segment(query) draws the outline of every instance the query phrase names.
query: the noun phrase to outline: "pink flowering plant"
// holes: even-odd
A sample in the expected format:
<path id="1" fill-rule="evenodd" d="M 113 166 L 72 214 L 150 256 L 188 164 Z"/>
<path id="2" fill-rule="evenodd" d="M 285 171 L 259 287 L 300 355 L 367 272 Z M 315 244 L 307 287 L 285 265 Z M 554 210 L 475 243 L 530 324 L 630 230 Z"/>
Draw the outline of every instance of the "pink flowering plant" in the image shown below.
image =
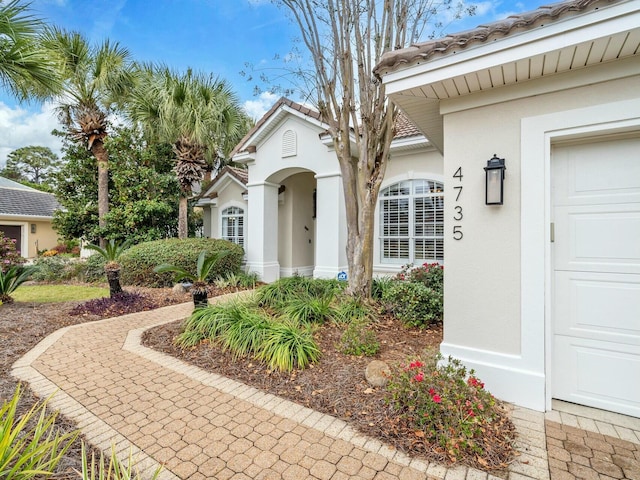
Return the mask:
<path id="1" fill-rule="evenodd" d="M 448 362 L 442 362 L 442 357 L 438 354 L 413 359 L 396 370 L 389 383 L 387 399 L 391 407 L 400 417 L 405 426 L 404 431 L 412 431 L 415 438 L 414 443 L 422 444 L 425 449 L 453 462 L 464 459 L 481 467 L 486 466 L 485 455 L 492 455 L 494 449 L 503 446 L 509 447 L 513 441 L 510 423 L 505 411 L 499 403 L 484 387 L 484 383 L 478 379 L 473 370 L 468 371 L 460 361 L 449 357 Z"/>
<path id="2" fill-rule="evenodd" d="M 18 266 L 23 264 L 26 260 L 21 256 L 16 244 L 16 240 L 5 236 L 1 230 L 0 232 L 0 271 L 5 272 L 14 266 Z"/>
<path id="3" fill-rule="evenodd" d="M 427 287 L 441 294 L 443 293 L 444 267 L 435 261 L 434 263 L 424 263 L 419 266 L 415 266 L 412 264 L 408 264 L 403 266 L 401 271 L 397 274 L 396 278 L 414 283 L 422 283 Z"/>

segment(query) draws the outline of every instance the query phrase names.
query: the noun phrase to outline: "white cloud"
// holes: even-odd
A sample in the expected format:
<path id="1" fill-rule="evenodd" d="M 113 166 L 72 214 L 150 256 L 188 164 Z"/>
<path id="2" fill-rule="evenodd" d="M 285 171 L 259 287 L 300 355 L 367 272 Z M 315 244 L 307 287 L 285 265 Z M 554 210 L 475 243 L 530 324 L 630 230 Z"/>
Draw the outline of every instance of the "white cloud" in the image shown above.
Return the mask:
<path id="1" fill-rule="evenodd" d="M 4 167 L 7 155 L 12 151 L 22 147 L 33 145 L 49 147 L 55 154 L 60 155 L 61 141 L 58 137 L 51 135 L 51 131 L 56 128 L 61 128 L 51 104 L 44 104 L 39 111 L 29 111 L 18 106 L 12 107 L 0 101 L 0 167 Z"/>
<path id="2" fill-rule="evenodd" d="M 270 92 L 262 92 L 256 100 L 249 100 L 244 102 L 243 106 L 247 114 L 251 117 L 256 120 L 260 119 L 273 105 L 277 100 L 279 98 L 278 95 Z"/>

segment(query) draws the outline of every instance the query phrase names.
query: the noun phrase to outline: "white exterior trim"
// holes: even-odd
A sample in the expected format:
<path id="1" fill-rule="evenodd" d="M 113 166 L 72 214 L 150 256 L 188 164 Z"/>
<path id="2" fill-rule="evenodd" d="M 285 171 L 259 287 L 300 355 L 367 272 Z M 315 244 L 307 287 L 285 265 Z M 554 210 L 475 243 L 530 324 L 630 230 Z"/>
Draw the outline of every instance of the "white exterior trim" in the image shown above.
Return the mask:
<path id="1" fill-rule="evenodd" d="M 280 268 L 280 277 L 290 277 L 296 275 L 307 277 L 314 277 L 314 266 L 308 266 L 289 268 Z"/>
<path id="2" fill-rule="evenodd" d="M 588 136 L 640 128 L 640 98 L 624 101 L 526 118 L 521 123 L 521 228 L 521 355 L 497 367 L 503 371 L 516 374 L 520 379 L 524 379 L 523 372 L 528 371 L 544 380 L 542 385 L 538 385 L 528 398 L 511 385 L 507 388 L 521 398 L 512 400 L 527 407 L 542 411 L 551 409 L 550 373 L 551 369 L 551 274 L 550 236 L 551 202 L 550 190 L 551 182 L 551 146 L 554 141 L 572 137 Z M 502 385 L 506 378 L 497 381 Z"/>
<path id="3" fill-rule="evenodd" d="M 228 208 L 234 207 L 242 209 L 243 213 L 242 215 L 243 219 L 243 234 L 244 243 L 243 248 L 247 249 L 246 248 L 248 238 L 247 235 L 247 212 L 248 206 L 246 203 L 240 202 L 236 200 L 231 200 L 220 206 L 218 210 L 219 214 L 217 215 L 218 219 L 218 227 L 219 237 L 223 239 L 222 219 L 223 221 L 223 212 Z"/>
<path id="4" fill-rule="evenodd" d="M 431 59 L 423 64 L 416 64 L 406 68 L 387 73 L 382 72 L 388 95 L 393 95 L 420 85 L 430 84 L 517 61 L 523 58 L 529 58 L 568 46 L 582 43 L 587 39 L 593 39 L 615 34 L 623 31 L 636 29 L 640 22 L 640 12 L 632 0 L 608 6 L 599 10 L 598 15 L 593 15 L 589 11 L 552 22 L 518 34 L 512 34 L 492 43 L 482 42 L 465 49 L 459 49 L 453 54 Z"/>
<path id="5" fill-rule="evenodd" d="M 374 272 L 380 274 L 390 274 L 394 275 L 400 272 L 404 264 L 400 263 L 382 262 L 380 248 L 380 227 L 381 227 L 379 206 L 381 197 L 379 197 L 375 208 L 375 229 L 373 255 L 374 255 L 373 268 Z M 381 185 L 380 192 L 389 186 L 403 181 L 412 180 L 420 180 L 420 179 L 436 181 L 445 184 L 444 176 L 440 174 L 429 173 L 424 171 L 415 172 L 409 169 L 406 173 L 387 178 L 385 177 Z"/>
<path id="6" fill-rule="evenodd" d="M 25 258 L 28 258 L 28 249 L 30 230 L 28 222 L 18 221 L 14 221 L 4 220 L 4 217 L 0 219 L 0 223 L 4 225 L 17 226 L 21 226 L 21 236 L 20 255 Z M 35 216 L 31 218 L 37 219 L 42 218 L 48 220 L 52 217 L 35 217 Z"/>

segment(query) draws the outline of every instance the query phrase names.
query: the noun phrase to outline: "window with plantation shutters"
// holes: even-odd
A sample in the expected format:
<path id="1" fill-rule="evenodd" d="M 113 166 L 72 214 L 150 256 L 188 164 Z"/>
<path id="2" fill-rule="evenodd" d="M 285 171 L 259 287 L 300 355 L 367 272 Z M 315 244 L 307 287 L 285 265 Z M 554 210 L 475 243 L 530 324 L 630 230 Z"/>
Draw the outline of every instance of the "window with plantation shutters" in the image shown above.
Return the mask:
<path id="1" fill-rule="evenodd" d="M 379 202 L 380 222 L 381 261 L 387 263 L 395 263 L 402 264 L 411 263 L 442 262 L 444 258 L 444 207 L 443 184 L 434 180 L 405 180 L 381 190 Z"/>
<path id="2" fill-rule="evenodd" d="M 238 207 L 230 207 L 223 210 L 221 214 L 222 222 L 222 233 L 221 238 L 232 242 L 244 247 L 244 210 Z"/>
<path id="3" fill-rule="evenodd" d="M 282 157 L 296 156 L 297 152 L 297 140 L 295 131 L 291 130 L 287 130 L 283 133 L 282 142 Z"/>

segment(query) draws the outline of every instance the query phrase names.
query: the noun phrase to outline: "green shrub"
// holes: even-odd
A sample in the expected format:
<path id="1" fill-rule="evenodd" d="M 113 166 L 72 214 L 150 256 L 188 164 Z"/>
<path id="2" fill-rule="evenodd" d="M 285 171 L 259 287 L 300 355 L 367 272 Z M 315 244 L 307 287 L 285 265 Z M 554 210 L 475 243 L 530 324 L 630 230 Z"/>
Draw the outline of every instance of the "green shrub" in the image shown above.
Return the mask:
<path id="1" fill-rule="evenodd" d="M 31 277 L 37 281 L 53 281 L 66 279 L 67 273 L 66 274 L 67 267 L 71 260 L 68 258 L 57 256 L 44 257 L 42 256 L 36 259 L 33 264 L 36 269 Z"/>
<path id="2" fill-rule="evenodd" d="M 383 295 L 387 288 L 389 288 L 394 282 L 393 278 L 387 276 L 381 277 L 373 278 L 372 282 L 371 293 L 371 297 L 376 300 L 382 299 Z"/>
<path id="3" fill-rule="evenodd" d="M 290 298 L 286 304 L 281 310 L 284 316 L 292 322 L 309 324 L 314 323 L 322 323 L 329 318 L 333 316 L 334 310 L 331 305 L 333 297 L 328 294 L 321 296 L 313 296 L 308 294 L 304 294 L 294 298 Z"/>
<path id="4" fill-rule="evenodd" d="M 364 356 L 372 356 L 378 353 L 380 346 L 374 331 L 369 328 L 369 324 L 366 320 L 358 319 L 350 323 L 342 334 L 339 345 L 339 350 L 343 353 L 349 355 Z"/>
<path id="5" fill-rule="evenodd" d="M 13 266 L 5 271 L 0 270 L 0 302 L 5 303 L 13 303 L 13 299 L 11 295 L 18 287 L 28 280 L 35 270 L 35 267 L 31 266 L 23 266 Z"/>
<path id="6" fill-rule="evenodd" d="M 315 279 L 294 275 L 295 276 L 282 278 L 270 284 L 260 287 L 257 292 L 260 305 L 281 311 L 291 300 L 300 297 L 311 298 L 319 298 L 323 297 L 332 298 L 345 287 L 336 280 Z"/>
<path id="7" fill-rule="evenodd" d="M 16 240 L 5 236 L 4 232 L 0 231 L 0 271 L 4 271 L 13 266 L 18 266 L 23 264 L 26 260 L 21 256 L 21 252 L 17 249 Z"/>
<path id="8" fill-rule="evenodd" d="M 428 288 L 423 283 L 415 283 L 404 281 L 394 281 L 392 285 L 383 293 L 382 301 L 386 308 L 405 324 L 409 326 L 425 327 L 442 319 L 443 309 L 443 294 Z"/>
<path id="9" fill-rule="evenodd" d="M 256 356 L 270 367 L 276 369 L 284 371 L 290 371 L 295 368 L 304 369 L 311 363 L 315 362 L 320 358 L 321 352 L 314 340 L 312 332 L 309 327 L 304 328 L 289 322 L 276 322 L 271 324 L 270 328 L 265 331 L 261 347 Z"/>
<path id="10" fill-rule="evenodd" d="M 85 282 L 90 283 L 104 282 L 106 279 L 104 268 L 107 260 L 102 256 L 98 254 L 93 254 L 88 257 L 81 263 L 82 267 L 79 279 Z"/>
<path id="11" fill-rule="evenodd" d="M 443 293 L 444 289 L 444 267 L 437 263 L 425 263 L 422 265 L 414 268 L 412 264 L 405 265 L 397 276 L 397 279 L 417 283 L 422 283 L 428 288 L 440 293 Z"/>
<path id="12" fill-rule="evenodd" d="M 375 320 L 375 312 L 372 306 L 359 298 L 344 295 L 339 297 L 338 306 L 334 309 L 333 318 L 336 322 L 343 323 L 349 323 L 361 321 L 369 322 Z"/>
<path id="13" fill-rule="evenodd" d="M 43 478 L 53 473 L 68 449 L 75 440 L 79 432 L 60 433 L 55 426 L 56 414 L 46 414 L 46 402 L 36 404 L 27 412 L 21 416 L 17 417 L 17 409 L 21 394 L 21 387 L 18 386 L 10 400 L 4 402 L 0 409 L 0 476 L 3 480 L 39 478 Z"/>
<path id="14" fill-rule="evenodd" d="M 271 318 L 257 306 L 257 302 L 251 298 L 247 300 L 235 301 L 211 305 L 197 310 L 184 322 L 183 331 L 176 340 L 177 344 L 183 347 L 190 347 L 205 339 L 218 342 L 225 349 L 230 351 L 236 356 L 252 355 L 268 364 L 271 368 L 289 371 L 295 368 L 305 368 L 309 363 L 319 360 L 320 350 L 314 340 L 310 327 L 304 327 L 289 321 L 282 322 Z"/>
<path id="15" fill-rule="evenodd" d="M 219 251 L 228 251 L 227 255 L 218 263 L 208 279 L 210 281 L 219 276 L 225 276 L 239 271 L 243 257 L 243 251 L 241 247 L 229 241 L 218 239 L 199 238 L 179 239 L 160 240 L 142 243 L 131 247 L 122 254 L 119 262 L 122 268 L 121 279 L 122 284 L 155 287 L 173 286 L 173 274 L 169 272 L 165 273 L 157 273 L 153 271 L 156 266 L 162 264 L 168 264 L 185 269 L 195 275 L 198 256 L 203 250 L 209 255 Z"/>
<path id="16" fill-rule="evenodd" d="M 422 432 L 421 436 L 431 444 L 441 447 L 449 458 L 458 459 L 481 456 L 495 447 L 494 443 L 503 444 L 510 444 L 514 439 L 508 436 L 501 438 L 497 436 L 499 431 L 505 432 L 510 429 L 496 428 L 508 420 L 506 412 L 497 405 L 493 396 L 484 389 L 484 384 L 475 376 L 473 370 L 468 372 L 461 362 L 450 357 L 447 363 L 441 364 L 442 357 L 438 355 L 428 355 L 425 359 L 417 358 L 398 368 L 393 372 L 387 388 L 388 392 L 387 400 L 393 408 L 408 425 L 409 430 Z M 489 435 L 486 431 L 495 432 Z"/>

